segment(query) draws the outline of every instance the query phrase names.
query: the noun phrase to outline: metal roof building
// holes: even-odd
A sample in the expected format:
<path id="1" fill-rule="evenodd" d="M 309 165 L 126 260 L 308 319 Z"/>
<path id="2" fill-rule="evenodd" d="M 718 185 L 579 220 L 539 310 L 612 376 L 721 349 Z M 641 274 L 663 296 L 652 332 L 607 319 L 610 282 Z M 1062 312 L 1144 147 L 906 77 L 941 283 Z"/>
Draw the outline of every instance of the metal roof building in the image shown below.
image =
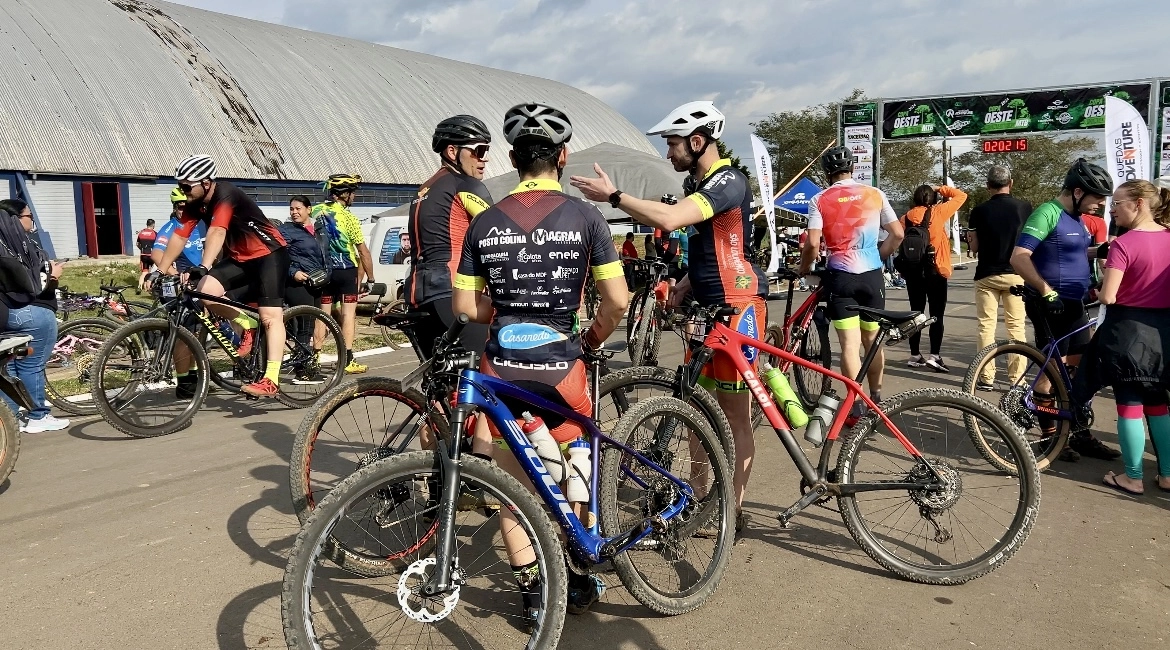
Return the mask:
<path id="1" fill-rule="evenodd" d="M 654 154 L 655 149 L 639 130 L 600 100 L 564 84 L 418 53 L 165 3 L 137 0 L 18 0 L 0 3 L 0 78 L 14 98 L 0 104 L 0 178 L 8 178 L 8 193 L 30 199 L 58 257 L 111 252 L 117 242 L 128 253 L 132 234 L 149 217 L 164 220 L 174 163 L 193 152 L 215 156 L 221 177 L 239 179 L 248 191 L 278 212 L 289 194 L 310 191 L 310 185 L 337 171 L 357 172 L 371 184 L 359 214 L 372 214 L 407 199 L 438 165 L 429 143 L 434 124 L 453 113 L 468 113 L 482 117 L 502 143 L 502 112 L 518 102 L 538 100 L 563 108 L 573 120 L 575 150 L 607 142 Z M 509 171 L 506 155 L 495 155 L 487 167 L 488 177 Z"/>

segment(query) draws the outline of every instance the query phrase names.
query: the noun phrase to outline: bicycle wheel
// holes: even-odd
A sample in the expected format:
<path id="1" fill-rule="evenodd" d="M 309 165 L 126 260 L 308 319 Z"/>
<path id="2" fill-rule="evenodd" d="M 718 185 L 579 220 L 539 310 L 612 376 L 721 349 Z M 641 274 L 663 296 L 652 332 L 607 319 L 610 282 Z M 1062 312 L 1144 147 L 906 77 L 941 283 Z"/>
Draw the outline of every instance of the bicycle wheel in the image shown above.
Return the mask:
<path id="1" fill-rule="evenodd" d="M 1032 452 L 1007 417 L 985 401 L 952 389 L 918 389 L 897 395 L 879 405 L 889 419 L 918 450 L 922 457 L 911 456 L 874 412 L 862 418 L 840 450 L 836 471 L 841 483 L 872 483 L 886 481 L 921 484 L 924 488 L 860 492 L 838 498 L 842 517 L 853 538 L 875 562 L 907 580 L 930 584 L 960 584 L 986 574 L 1004 564 L 1019 550 L 1035 523 L 1040 497 L 1040 481 Z M 1007 472 L 986 461 L 962 420 L 975 417 L 985 438 L 995 437 L 1000 448 L 1010 453 L 1014 472 Z M 935 490 L 935 472 L 946 482 Z"/>
<path id="2" fill-rule="evenodd" d="M 5 404 L 0 404 L 0 485 L 4 484 L 11 474 L 13 470 L 19 455 L 21 440 L 21 434 L 19 428 L 19 423 L 11 410 Z"/>
<path id="3" fill-rule="evenodd" d="M 649 324 L 653 314 L 653 293 L 646 288 L 636 293 L 630 304 L 626 322 L 627 345 L 631 362 L 635 365 L 647 365 L 644 363 L 649 341 Z"/>
<path id="4" fill-rule="evenodd" d="M 285 338 L 285 351 L 280 370 L 281 379 L 277 399 L 284 404 L 296 408 L 301 408 L 315 404 L 322 395 L 340 383 L 344 375 L 346 346 L 339 325 L 328 314 L 317 308 L 303 305 L 284 310 Z"/>
<path id="5" fill-rule="evenodd" d="M 187 426 L 201 406 L 207 394 L 208 380 L 207 373 L 200 370 L 207 367 L 207 357 L 195 336 L 184 328 L 175 326 L 167 319 L 141 319 L 122 326 L 107 339 L 95 358 L 90 387 L 94 402 L 104 419 L 116 429 L 134 437 L 152 437 L 170 434 Z M 175 355 L 187 355 L 197 379 L 187 390 L 180 389 L 175 378 Z M 157 346 L 145 346 L 142 340 L 155 340 L 161 343 Z"/>
<path id="6" fill-rule="evenodd" d="M 380 377 L 363 377 L 343 382 L 321 398 L 318 406 L 304 417 L 297 432 L 289 464 L 292 507 L 303 525 L 310 511 L 339 483 L 355 471 L 383 457 L 404 451 L 428 426 L 443 437 L 450 435 L 445 419 L 438 412 L 427 417 L 426 398 L 415 389 L 404 390 L 398 380 Z"/>
<path id="7" fill-rule="evenodd" d="M 628 410 L 613 428 L 612 439 L 634 449 L 685 482 L 696 498 L 684 511 L 638 542 L 635 546 L 613 558 L 614 567 L 624 585 L 639 602 L 659 614 L 676 615 L 696 609 L 716 590 L 729 562 L 734 533 L 735 504 L 731 470 L 725 454 L 705 417 L 690 405 L 671 397 L 651 397 Z M 659 513 L 683 496 L 677 485 L 619 448 L 610 446 L 602 451 L 599 502 L 603 534 L 608 537 L 620 535 Z"/>
<path id="8" fill-rule="evenodd" d="M 97 413 L 97 407 L 93 402 L 90 392 L 91 373 L 96 356 L 102 345 L 110 335 L 120 327 L 119 323 L 103 319 L 73 319 L 60 326 L 56 342 L 45 369 L 45 393 L 48 400 L 54 407 L 74 415 L 89 415 Z"/>
<path id="9" fill-rule="evenodd" d="M 832 356 L 828 331 L 830 326 L 822 309 L 817 309 L 804 335 L 796 345 L 794 352 L 796 356 L 827 369 L 832 368 Z M 830 387 L 831 379 L 828 375 L 794 364 L 791 371 L 795 391 L 806 411 L 810 412 L 814 409 L 819 398 Z"/>
<path id="10" fill-rule="evenodd" d="M 969 366 L 963 385 L 963 392 L 984 398 L 996 405 L 1021 432 L 1035 456 L 1037 468 L 1041 471 L 1047 470 L 1065 447 L 1070 434 L 1071 422 L 1063 419 L 1043 417 L 1026 406 L 1025 400 L 1031 398 L 1035 404 L 1051 401 L 1051 407 L 1059 409 L 1071 409 L 1071 401 L 1055 358 L 1046 364 L 1046 355 L 1027 343 L 1018 341 L 1008 341 L 990 345 L 979 352 Z M 1000 450 L 995 444 L 995 435 L 990 439 L 983 435 L 977 420 L 970 420 L 967 425 L 985 458 L 1001 470 L 1014 471 L 1011 450 Z M 1038 398 L 1034 387 L 1038 382 L 1045 382 L 1052 386 L 1049 399 Z M 977 386 L 986 373 L 992 373 L 991 391 L 980 391 Z"/>
<path id="11" fill-rule="evenodd" d="M 473 457 L 462 458 L 463 486 L 484 491 L 512 512 L 531 542 L 541 580 L 540 617 L 533 632 L 522 629 L 520 615 L 522 605 L 499 531 L 499 518 L 476 511 L 456 512 L 455 533 L 456 589 L 441 598 L 421 598 L 417 588 L 428 579 L 435 565 L 430 539 L 438 528 L 433 516 L 439 507 L 430 487 L 442 481 L 433 452 L 410 452 L 381 460 L 349 476 L 318 505 L 298 535 L 285 572 L 281 608 L 287 646 L 298 650 L 326 647 L 334 649 L 392 647 L 396 648 L 431 647 L 481 649 L 523 647 L 545 649 L 557 647 L 566 611 L 567 575 L 559 538 L 540 500 L 500 468 Z M 332 538 L 353 538 L 346 542 L 374 556 L 392 551 L 407 568 L 379 578 L 362 578 L 321 563 Z"/>
<path id="12" fill-rule="evenodd" d="M 404 335 L 397 329 L 379 325 L 380 331 L 384 344 L 389 347 L 397 348 Z M 399 315 L 406 314 L 409 310 L 409 305 L 403 300 L 396 300 L 383 309 L 382 313 L 387 313 Z"/>

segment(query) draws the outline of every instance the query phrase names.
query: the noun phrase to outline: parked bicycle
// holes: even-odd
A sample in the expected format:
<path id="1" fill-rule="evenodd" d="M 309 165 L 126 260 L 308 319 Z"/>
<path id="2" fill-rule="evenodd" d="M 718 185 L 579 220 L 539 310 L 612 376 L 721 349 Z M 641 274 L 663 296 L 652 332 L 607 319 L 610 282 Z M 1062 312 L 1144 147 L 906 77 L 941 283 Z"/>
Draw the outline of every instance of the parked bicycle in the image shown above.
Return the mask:
<path id="1" fill-rule="evenodd" d="M 1077 427 L 1076 406 L 1071 400 L 1072 376 L 1075 369 L 1071 369 L 1061 361 L 1060 344 L 1092 327 L 1094 320 L 1087 324 L 1058 339 L 1053 339 L 1047 321 L 1041 322 L 1050 343 L 1040 350 L 1026 341 L 1008 340 L 992 344 L 979 351 L 969 365 L 963 384 L 963 391 L 973 395 L 981 393 L 990 394 L 992 400 L 1023 433 L 1025 439 L 1035 454 L 1037 467 L 1041 471 L 1047 470 L 1066 446 L 1071 432 Z M 1012 468 L 1011 458 L 1001 453 L 994 444 L 985 444 L 987 459 L 1001 468 Z M 1033 303 L 1043 300 L 1037 293 L 1021 285 L 1011 288 L 1011 293 Z M 969 427 L 973 436 L 983 437 L 977 422 L 971 422 Z M 1091 425 L 1091 411 L 1085 411 L 1080 427 Z M 990 373 L 995 380 L 984 386 L 984 377 Z"/>
<path id="2" fill-rule="evenodd" d="M 725 307 L 704 308 L 692 305 L 693 318 L 708 334 L 691 342 L 691 362 L 680 368 L 678 394 L 684 397 L 694 390 L 701 369 L 717 354 L 734 363 L 799 472 L 801 498 L 777 516 L 782 527 L 805 508 L 836 498 L 845 524 L 859 546 L 878 564 L 907 580 L 935 584 L 958 584 L 981 576 L 1004 564 L 1019 549 L 1034 525 L 1040 497 L 1039 475 L 1033 453 L 1011 421 L 989 403 L 971 395 L 939 387 L 904 392 L 877 405 L 862 389 L 861 383 L 881 344 L 899 341 L 932 322 L 919 312 L 901 312 L 855 307 L 856 311 L 878 323 L 881 329 L 856 378 L 848 378 L 784 350 L 736 332 L 726 324 L 736 310 Z M 821 396 L 806 428 L 805 439 L 820 447 L 818 464 L 815 468 L 793 434 L 788 416 L 782 414 L 764 382 L 753 372 L 742 351 L 748 346 L 826 376 L 846 386 L 843 399 L 830 391 Z M 844 436 L 834 469 L 829 460 L 854 403 L 860 398 L 869 411 Z M 986 449 L 993 446 L 1011 464 L 989 462 Z M 981 435 L 972 435 L 967 428 L 976 421 Z"/>
<path id="3" fill-rule="evenodd" d="M 19 334 L 0 335 L 0 390 L 22 408 L 30 410 L 34 407 L 33 400 L 21 380 L 9 373 L 10 362 L 19 357 L 25 356 L 30 353 L 29 344 L 32 340 L 32 336 Z M 16 416 L 6 404 L 0 404 L 0 487 L 6 482 L 13 471 L 19 455 L 21 442 L 20 424 Z"/>
<path id="4" fill-rule="evenodd" d="M 782 268 L 776 276 L 778 281 L 788 283 L 787 291 L 782 294 L 770 294 L 769 301 L 783 296 L 785 303 L 784 318 L 782 324 L 769 324 L 764 342 L 785 350 L 798 357 L 817 364 L 824 368 L 831 368 L 832 356 L 829 334 L 829 323 L 824 304 L 828 297 L 819 282 L 794 312 L 793 307 L 794 292 L 802 277 L 790 269 Z M 831 384 L 828 376 L 781 359 L 765 355 L 765 360 L 782 371 L 791 374 L 796 392 L 805 410 L 811 410 L 819 397 Z M 823 279 L 823 271 L 814 271 L 811 275 L 819 279 Z"/>
<path id="5" fill-rule="evenodd" d="M 626 336 L 627 348 L 632 363 L 636 366 L 650 366 L 657 365 L 657 357 L 661 342 L 661 335 L 669 315 L 667 304 L 669 290 L 666 280 L 669 266 L 655 259 L 645 260 L 634 258 L 623 258 L 624 261 L 634 265 L 638 274 L 646 280 L 630 299 L 626 321 Z"/>
<path id="6" fill-rule="evenodd" d="M 88 318 L 102 318 L 124 322 L 143 316 L 155 309 L 156 305 L 145 301 L 126 299 L 124 292 L 135 285 L 114 285 L 112 281 L 108 284 L 103 283 L 99 288 L 100 296 L 94 296 L 84 293 L 77 293 L 69 291 L 68 287 L 59 287 L 58 311 L 63 321 L 68 321 L 73 314 L 84 314 Z"/>
<path id="7" fill-rule="evenodd" d="M 459 399 L 450 416 L 450 433 L 437 438 L 435 451 L 408 452 L 370 461 L 331 491 L 308 518 L 293 547 L 285 574 L 282 609 L 287 644 L 292 648 L 369 647 L 376 630 L 396 629 L 394 645 L 427 646 L 440 639 L 443 645 L 472 648 L 506 647 L 555 648 L 559 639 L 566 606 L 566 569 L 582 572 L 611 559 L 623 583 L 640 602 L 661 614 L 678 614 L 698 608 L 716 588 L 726 568 L 732 539 L 732 494 L 726 457 L 705 419 L 690 406 L 667 396 L 651 399 L 627 411 L 611 435 L 603 434 L 591 419 L 553 401 L 477 371 L 477 355 L 457 349 L 459 323 L 444 335 L 423 382 L 427 406 L 446 402 L 454 389 Z M 517 408 L 551 419 L 573 421 L 588 433 L 590 461 L 574 468 L 587 467 L 587 489 L 587 506 L 574 508 L 516 421 Z M 505 515 L 458 507 L 459 494 L 476 490 L 499 504 L 520 529 L 509 528 L 511 541 L 522 531 L 540 577 L 530 625 L 521 624 L 520 595 L 511 580 L 497 520 Z M 535 495 L 498 466 L 462 453 L 471 415 L 490 419 L 535 489 Z M 338 549 L 360 560 L 341 573 L 321 566 L 322 559 L 338 557 Z M 565 552 L 549 517 L 550 511 L 566 536 Z M 590 376 L 596 396 L 599 378 L 594 370 Z M 670 473 L 672 467 L 682 468 L 686 476 Z"/>
<path id="8" fill-rule="evenodd" d="M 227 305 L 259 319 L 255 307 L 183 287 L 176 276 L 159 279 L 166 318 L 141 318 L 126 324 L 109 337 L 96 355 L 89 390 L 102 416 L 118 430 L 135 437 L 152 437 L 172 433 L 188 425 L 206 398 L 210 381 L 231 392 L 264 376 L 266 365 L 266 337 L 262 322 L 257 329 L 251 349 L 241 354 L 230 322 L 203 307 L 207 302 Z M 308 305 L 284 309 L 285 351 L 280 368 L 281 380 L 277 400 L 296 408 L 310 405 L 341 380 L 345 365 L 336 361 L 345 349 L 339 326 L 324 312 Z M 196 378 L 190 383 L 181 385 L 177 378 L 189 367 Z M 210 355 L 203 344 L 209 340 L 220 356 Z"/>

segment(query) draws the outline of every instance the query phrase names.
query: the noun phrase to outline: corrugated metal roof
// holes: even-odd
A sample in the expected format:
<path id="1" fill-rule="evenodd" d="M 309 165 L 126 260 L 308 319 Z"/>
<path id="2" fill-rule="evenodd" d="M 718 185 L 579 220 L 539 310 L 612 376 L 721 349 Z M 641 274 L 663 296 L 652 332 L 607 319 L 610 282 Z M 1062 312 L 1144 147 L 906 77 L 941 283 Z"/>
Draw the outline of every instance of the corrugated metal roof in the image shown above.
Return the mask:
<path id="1" fill-rule="evenodd" d="M 574 150 L 608 142 L 656 154 L 644 135 L 613 109 L 583 91 L 552 81 L 392 48 L 165 3 L 136 0 L 9 0 L 0 4 L 0 81 L 17 99 L 0 103 L 0 169 L 103 175 L 169 176 L 178 160 L 195 152 L 213 155 L 223 177 L 319 180 L 339 170 L 355 172 L 372 182 L 418 184 L 430 177 L 438 163 L 429 141 L 435 123 L 452 113 L 479 115 L 492 129 L 498 152 L 486 168 L 488 177 L 510 171 L 500 130 L 504 110 L 518 102 L 543 101 L 567 111 L 574 124 Z"/>

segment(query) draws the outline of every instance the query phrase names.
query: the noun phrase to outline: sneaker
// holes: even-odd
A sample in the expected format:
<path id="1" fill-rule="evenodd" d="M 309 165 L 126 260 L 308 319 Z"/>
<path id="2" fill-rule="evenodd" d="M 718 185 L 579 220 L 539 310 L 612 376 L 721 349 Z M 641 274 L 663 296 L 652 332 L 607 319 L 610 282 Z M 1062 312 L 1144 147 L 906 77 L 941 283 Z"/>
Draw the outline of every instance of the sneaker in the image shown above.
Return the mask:
<path id="1" fill-rule="evenodd" d="M 198 384 L 198 374 L 187 373 L 189 374 L 182 376 L 177 379 L 176 394 L 176 399 L 187 400 L 195 397 Z"/>
<path id="2" fill-rule="evenodd" d="M 1120 452 L 1103 444 L 1100 440 L 1091 435 L 1078 435 L 1070 438 L 1069 443 L 1069 447 L 1082 456 L 1104 460 L 1115 460 L 1121 456 Z"/>
<path id="3" fill-rule="evenodd" d="M 349 362 L 345 368 L 345 372 L 348 374 L 360 374 L 368 371 L 368 366 L 363 364 L 358 363 L 355 358 L 355 360 Z"/>
<path id="4" fill-rule="evenodd" d="M 744 513 L 741 509 L 737 513 L 735 523 L 735 534 L 737 538 L 741 536 L 743 532 L 747 527 L 751 520 L 750 514 Z"/>
<path id="5" fill-rule="evenodd" d="M 911 356 L 907 362 L 907 366 L 914 368 L 926 367 L 927 363 L 925 359 L 921 354 L 916 356 Z"/>
<path id="6" fill-rule="evenodd" d="M 993 382 L 978 381 L 975 388 L 979 391 L 989 392 L 995 390 L 995 386 Z"/>
<path id="7" fill-rule="evenodd" d="M 572 577 L 570 577 L 570 586 L 568 590 L 567 609 L 568 613 L 578 615 L 586 613 L 592 605 L 600 599 L 606 588 L 605 583 L 597 576 L 592 574 L 583 577 L 588 579 L 589 585 L 583 588 L 572 586 Z"/>
<path id="8" fill-rule="evenodd" d="M 931 355 L 930 357 L 925 359 L 925 365 L 936 372 L 943 373 L 949 373 L 950 371 L 949 367 L 945 364 L 940 355 Z"/>
<path id="9" fill-rule="evenodd" d="M 863 402 L 859 401 L 854 403 L 845 421 L 845 426 L 851 428 L 856 425 L 859 420 L 868 412 L 868 407 Z"/>
<path id="10" fill-rule="evenodd" d="M 241 357 L 247 357 L 250 353 L 252 349 L 255 336 L 255 329 L 244 329 L 241 337 L 241 341 L 237 348 L 237 355 Z"/>
<path id="11" fill-rule="evenodd" d="M 1076 451 L 1069 446 L 1066 446 L 1057 457 L 1058 460 L 1065 462 L 1076 462 L 1080 460 L 1081 454 Z"/>
<path id="12" fill-rule="evenodd" d="M 265 377 L 257 381 L 243 386 L 241 390 L 246 394 L 258 397 L 271 397 L 276 395 L 279 391 L 277 384 Z"/>
<path id="13" fill-rule="evenodd" d="M 66 419 L 57 418 L 51 415 L 46 415 L 38 419 L 30 418 L 21 424 L 20 428 L 21 432 L 31 434 L 65 429 L 70 425 L 70 421 Z"/>

